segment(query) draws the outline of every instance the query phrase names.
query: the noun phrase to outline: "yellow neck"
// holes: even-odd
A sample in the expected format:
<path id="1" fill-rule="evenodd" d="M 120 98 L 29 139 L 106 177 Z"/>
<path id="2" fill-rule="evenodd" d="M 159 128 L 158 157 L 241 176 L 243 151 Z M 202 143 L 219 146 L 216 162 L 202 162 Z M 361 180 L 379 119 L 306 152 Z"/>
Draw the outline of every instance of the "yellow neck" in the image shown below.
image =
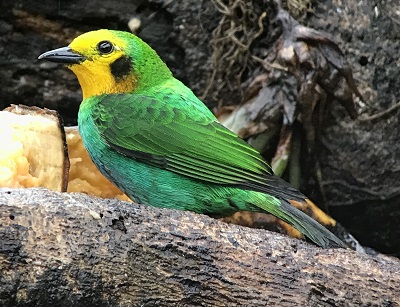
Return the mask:
<path id="1" fill-rule="evenodd" d="M 69 67 L 76 75 L 78 79 L 82 89 L 83 95 L 83 99 L 86 99 L 92 96 L 104 94 L 123 93 L 131 92 L 135 89 L 136 83 L 136 79 L 131 74 L 126 77 L 122 79 L 115 79 L 110 70 L 109 66 L 96 67 L 93 63 L 94 62 L 86 61 L 83 63 L 85 64 L 73 65 Z M 95 74 L 92 72 L 95 71 Z"/>

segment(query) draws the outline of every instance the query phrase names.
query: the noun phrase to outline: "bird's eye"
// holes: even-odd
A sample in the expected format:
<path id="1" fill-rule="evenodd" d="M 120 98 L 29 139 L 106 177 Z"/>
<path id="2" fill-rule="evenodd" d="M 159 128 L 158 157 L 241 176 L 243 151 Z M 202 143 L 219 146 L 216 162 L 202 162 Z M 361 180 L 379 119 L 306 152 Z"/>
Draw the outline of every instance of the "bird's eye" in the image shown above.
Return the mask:
<path id="1" fill-rule="evenodd" d="M 98 51 L 102 54 L 107 54 L 111 53 L 114 49 L 114 47 L 111 42 L 107 41 L 101 41 L 97 46 Z"/>

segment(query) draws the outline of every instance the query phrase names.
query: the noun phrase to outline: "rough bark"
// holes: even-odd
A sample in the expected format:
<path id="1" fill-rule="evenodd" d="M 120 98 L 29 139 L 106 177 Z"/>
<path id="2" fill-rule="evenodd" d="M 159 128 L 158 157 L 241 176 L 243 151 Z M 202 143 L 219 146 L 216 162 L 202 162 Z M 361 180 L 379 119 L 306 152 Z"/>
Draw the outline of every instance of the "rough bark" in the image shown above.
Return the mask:
<path id="1" fill-rule="evenodd" d="M 373 257 L 342 249 L 324 250 L 300 241 L 262 230 L 257 230 L 228 224 L 194 213 L 154 208 L 119 201 L 94 198 L 85 195 L 53 192 L 43 189 L 0 189 L 0 306 L 271 306 L 397 306 L 400 302 L 400 261 L 382 255 Z"/>

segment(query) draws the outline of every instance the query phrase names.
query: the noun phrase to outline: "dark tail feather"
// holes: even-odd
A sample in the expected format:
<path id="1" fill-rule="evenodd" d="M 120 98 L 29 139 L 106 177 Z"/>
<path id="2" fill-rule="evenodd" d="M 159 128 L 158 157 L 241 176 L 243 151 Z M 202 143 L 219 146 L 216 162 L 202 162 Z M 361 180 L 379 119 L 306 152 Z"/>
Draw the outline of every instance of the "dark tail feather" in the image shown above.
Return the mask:
<path id="1" fill-rule="evenodd" d="M 299 231 L 316 244 L 324 248 L 346 248 L 346 245 L 338 238 L 332 233 L 323 226 L 313 219 L 301 211 L 291 205 L 286 200 L 281 200 L 281 205 L 276 211 L 278 212 L 269 212 L 291 225 Z"/>

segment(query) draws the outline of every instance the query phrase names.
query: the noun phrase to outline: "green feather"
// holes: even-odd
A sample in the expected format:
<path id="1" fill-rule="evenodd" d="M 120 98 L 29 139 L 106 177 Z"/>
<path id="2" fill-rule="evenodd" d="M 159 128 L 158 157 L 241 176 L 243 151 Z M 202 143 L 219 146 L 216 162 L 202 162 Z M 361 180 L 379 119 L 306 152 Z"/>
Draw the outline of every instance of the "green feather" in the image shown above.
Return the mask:
<path id="1" fill-rule="evenodd" d="M 202 180 L 206 182 L 234 186 L 270 194 L 277 197 L 302 201 L 306 198 L 301 193 L 273 174 L 271 169 L 258 152 L 237 136 L 218 122 L 212 113 L 205 106 L 201 113 L 194 110 L 190 116 L 190 110 L 195 102 L 201 102 L 193 95 L 191 100 L 177 98 L 171 94 L 161 100 L 155 96 L 151 97 L 137 94 L 123 94 L 107 95 L 96 97 L 97 102 L 93 106 L 92 115 L 101 135 L 109 146 L 120 153 L 137 160 L 198 180 Z M 177 87 L 182 84 L 176 80 Z M 150 118 L 147 113 L 155 115 Z"/>

